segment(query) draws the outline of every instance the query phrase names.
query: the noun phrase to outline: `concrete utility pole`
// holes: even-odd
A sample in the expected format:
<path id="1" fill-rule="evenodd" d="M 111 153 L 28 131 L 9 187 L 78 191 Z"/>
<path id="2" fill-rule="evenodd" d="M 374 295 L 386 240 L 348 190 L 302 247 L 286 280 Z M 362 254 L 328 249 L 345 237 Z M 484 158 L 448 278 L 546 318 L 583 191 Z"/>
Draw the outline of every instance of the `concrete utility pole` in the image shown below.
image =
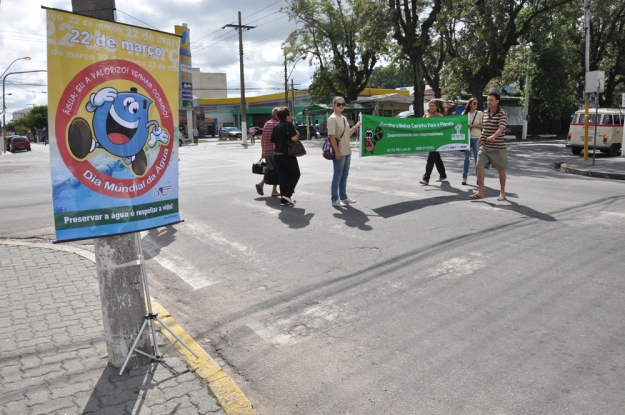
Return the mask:
<path id="1" fill-rule="evenodd" d="M 246 110 L 245 90 L 244 75 L 243 48 L 243 44 L 242 37 L 243 29 L 248 30 L 255 28 L 255 26 L 246 26 L 242 25 L 241 18 L 241 13 L 239 10 L 238 15 L 238 25 L 227 24 L 223 27 L 232 27 L 237 29 L 239 36 L 240 71 L 241 95 L 241 116 L 240 123 L 241 121 L 242 140 L 242 144 L 246 146 L 247 142 Z"/>
<path id="2" fill-rule="evenodd" d="M 589 2 L 588 0 L 584 0 L 584 18 L 585 40 L 585 74 L 589 72 L 589 54 L 590 32 L 590 23 Z M 588 142 L 589 120 L 589 94 L 585 92 L 584 95 L 585 99 L 585 103 L 584 110 L 585 108 L 584 127 L 584 160 L 588 160 Z"/>
<path id="3" fill-rule="evenodd" d="M 285 106 L 289 106 L 288 93 L 288 77 L 287 66 L 286 53 L 283 48 L 284 60 L 284 74 L 285 80 L 284 78 L 285 92 Z"/>
<path id="4" fill-rule="evenodd" d="M 291 86 L 292 104 L 291 111 L 292 117 L 292 121 L 295 122 L 295 98 L 294 81 L 295 80 L 291 79 Z"/>
<path id="5" fill-rule="evenodd" d="M 141 280 L 142 276 L 142 266 L 138 256 L 142 255 L 134 233 L 97 238 L 94 242 L 96 262 L 96 267 L 100 290 L 100 296 L 102 309 L 104 330 L 107 346 L 109 364 L 114 367 L 121 368 L 145 319 L 146 309 L 146 300 Z M 72 11 L 88 16 L 110 21 L 115 21 L 115 0 L 72 0 Z M 130 370 L 144 365 L 150 362 L 151 358 L 137 353 L 130 358 L 126 369 Z M 144 331 L 137 345 L 137 349 L 148 354 L 152 353 L 148 331 Z"/>

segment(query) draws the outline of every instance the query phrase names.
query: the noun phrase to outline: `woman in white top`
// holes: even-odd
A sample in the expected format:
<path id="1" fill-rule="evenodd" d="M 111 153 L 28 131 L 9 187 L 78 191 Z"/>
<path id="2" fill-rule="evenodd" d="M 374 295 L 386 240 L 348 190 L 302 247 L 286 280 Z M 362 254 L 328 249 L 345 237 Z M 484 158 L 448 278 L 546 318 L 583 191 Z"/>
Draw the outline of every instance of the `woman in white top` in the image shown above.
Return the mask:
<path id="1" fill-rule="evenodd" d="M 478 110 L 478 100 L 475 98 L 471 98 L 468 102 L 466 108 L 463 113 L 468 115 L 468 119 L 470 134 L 470 149 L 465 151 L 464 164 L 462 180 L 462 185 L 467 185 L 468 172 L 470 163 L 470 153 L 473 151 L 474 160 L 476 168 L 476 177 L 477 175 L 478 141 L 481 133 L 483 112 Z"/>
<path id="2" fill-rule="evenodd" d="M 347 119 L 342 114 L 345 108 L 345 101 L 343 97 L 338 96 L 333 99 L 333 114 L 329 117 L 327 122 L 329 139 L 335 153 L 335 158 L 333 161 L 334 172 L 331 187 L 331 201 L 333 206 L 345 206 L 356 202 L 348 197 L 346 191 L 346 184 L 349 172 L 351 157 L 351 153 L 350 138 L 353 133 L 361 125 L 360 121 L 350 128 Z"/>

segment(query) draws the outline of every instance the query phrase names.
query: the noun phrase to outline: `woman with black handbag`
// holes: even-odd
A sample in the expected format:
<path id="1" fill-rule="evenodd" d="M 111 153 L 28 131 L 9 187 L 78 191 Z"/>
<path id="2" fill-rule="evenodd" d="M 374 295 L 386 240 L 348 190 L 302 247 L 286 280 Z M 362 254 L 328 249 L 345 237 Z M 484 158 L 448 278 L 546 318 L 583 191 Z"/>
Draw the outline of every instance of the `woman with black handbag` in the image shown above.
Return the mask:
<path id="1" fill-rule="evenodd" d="M 270 176 L 273 169 L 273 157 L 274 145 L 271 141 L 271 137 L 273 133 L 273 128 L 279 121 L 277 117 L 277 113 L 280 108 L 275 106 L 272 111 L 272 119 L 266 122 L 263 128 L 261 140 L 261 159 L 266 159 L 266 170 L 265 174 L 269 173 Z M 264 187 L 265 183 L 273 185 L 273 188 L 271 196 L 276 197 L 280 196 L 277 187 L 277 183 L 270 180 L 269 182 L 264 179 L 259 183 L 255 185 L 258 194 L 262 196 L 264 195 Z"/>
<path id="2" fill-rule="evenodd" d="M 277 113 L 279 121 L 274 127 L 271 139 L 275 146 L 274 151 L 274 163 L 280 177 L 280 183 L 281 205 L 286 206 L 294 206 L 296 201 L 291 199 L 300 176 L 299 164 L 296 157 L 288 154 L 289 142 L 296 142 L 299 138 L 299 134 L 291 122 L 290 111 L 289 107 L 281 107 Z"/>

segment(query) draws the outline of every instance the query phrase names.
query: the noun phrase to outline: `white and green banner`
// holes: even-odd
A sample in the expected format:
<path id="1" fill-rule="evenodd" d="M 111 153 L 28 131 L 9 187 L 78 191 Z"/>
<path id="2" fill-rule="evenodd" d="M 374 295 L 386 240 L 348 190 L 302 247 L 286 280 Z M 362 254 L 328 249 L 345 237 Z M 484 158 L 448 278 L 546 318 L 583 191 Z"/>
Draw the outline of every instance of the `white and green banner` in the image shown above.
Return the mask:
<path id="1" fill-rule="evenodd" d="M 439 151 L 456 151 L 469 149 L 468 119 L 466 115 L 433 117 L 429 118 L 396 118 L 362 115 L 360 153 L 362 157 L 397 154 L 406 154 Z"/>

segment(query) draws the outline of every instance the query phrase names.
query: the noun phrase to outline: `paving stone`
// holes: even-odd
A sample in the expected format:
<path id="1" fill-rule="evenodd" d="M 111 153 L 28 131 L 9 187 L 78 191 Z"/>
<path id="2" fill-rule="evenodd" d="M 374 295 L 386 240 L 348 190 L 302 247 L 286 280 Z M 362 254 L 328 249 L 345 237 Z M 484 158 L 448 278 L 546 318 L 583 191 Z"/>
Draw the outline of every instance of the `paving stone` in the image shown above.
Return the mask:
<path id="1" fill-rule="evenodd" d="M 0 409 L 3 413 L 7 415 L 18 414 L 27 414 L 29 410 L 28 406 L 28 402 L 26 398 L 22 396 L 22 399 L 8 402 L 0 404 Z"/>
<path id="2" fill-rule="evenodd" d="M 37 415 L 46 415 L 57 411 L 61 409 L 67 408 L 71 408 L 75 406 L 71 397 L 59 398 L 61 399 L 50 400 L 42 404 L 32 406 L 30 409 L 30 414 Z"/>
<path id="3" fill-rule="evenodd" d="M 50 394 L 46 386 L 48 385 L 38 385 L 28 389 L 23 393 L 27 398 L 29 402 L 28 405 L 31 406 L 44 403 L 50 400 Z"/>
<path id="4" fill-rule="evenodd" d="M 5 317 L 5 335 L 0 341 L 0 414 L 111 414 L 115 415 L 128 413 L 151 414 L 175 414 L 223 413 L 203 382 L 194 375 L 180 357 L 168 357 L 165 363 L 154 363 L 119 377 L 116 369 L 108 366 L 106 344 L 104 338 L 99 290 L 94 264 L 71 253 L 23 246 L 0 246 L 0 311 Z M 168 344 L 160 333 L 160 344 Z"/>
<path id="5" fill-rule="evenodd" d="M 75 396 L 73 395 L 77 393 L 88 391 L 92 390 L 91 384 L 82 382 L 84 383 L 76 383 L 61 387 L 57 387 L 52 390 L 51 395 L 52 399 Z"/>
<path id="6" fill-rule="evenodd" d="M 93 396 L 93 388 L 89 386 L 88 390 L 77 392 L 72 395 L 73 400 L 76 407 L 81 411 L 87 406 L 87 404 L 92 397 L 97 401 L 97 397 Z"/>
<path id="7" fill-rule="evenodd" d="M 208 387 L 203 388 L 203 389 L 195 391 L 189 393 L 190 401 L 198 408 L 198 412 L 202 414 L 210 413 L 215 412 L 221 409 L 221 408 L 213 397 L 208 393 Z"/>
<path id="8" fill-rule="evenodd" d="M 153 413 L 160 414 L 192 415 L 197 415 L 197 408 L 189 401 L 177 401 L 168 402 L 162 405 L 149 406 Z"/>
<path id="9" fill-rule="evenodd" d="M 24 378 L 24 373 L 21 369 L 21 367 L 18 361 L 10 363 L 4 363 L 3 361 L 3 365 L 0 369 L 0 375 L 4 379 L 6 383 L 10 383 L 19 381 Z"/>
<path id="10" fill-rule="evenodd" d="M 203 387 L 199 384 L 195 385 L 190 383 L 179 385 L 173 388 L 161 389 L 165 396 L 165 398 L 168 402 L 174 398 L 182 398 L 190 392 L 201 389 Z"/>
<path id="11" fill-rule="evenodd" d="M 84 370 L 85 368 L 81 360 L 82 359 L 73 359 L 71 360 L 63 360 L 62 363 L 63 368 L 69 373 L 79 373 L 79 372 Z"/>

